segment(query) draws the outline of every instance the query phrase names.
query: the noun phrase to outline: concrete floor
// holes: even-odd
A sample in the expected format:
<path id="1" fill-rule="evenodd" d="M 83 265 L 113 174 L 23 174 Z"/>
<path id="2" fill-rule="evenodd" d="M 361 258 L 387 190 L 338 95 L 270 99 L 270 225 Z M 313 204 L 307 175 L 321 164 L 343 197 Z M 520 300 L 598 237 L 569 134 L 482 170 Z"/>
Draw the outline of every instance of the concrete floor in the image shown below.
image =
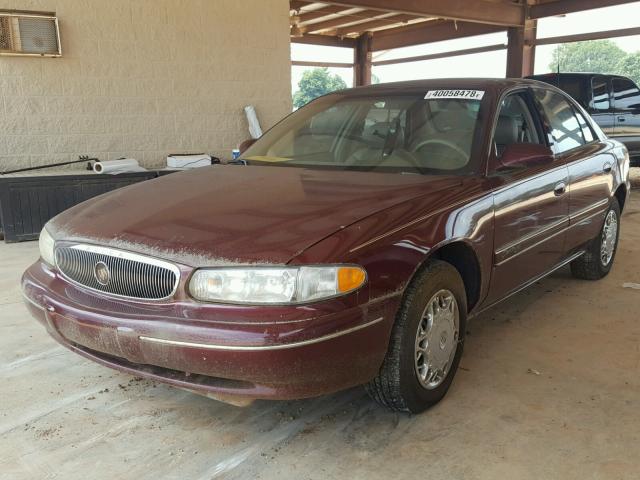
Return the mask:
<path id="1" fill-rule="evenodd" d="M 637 479 L 640 464 L 640 290 L 622 287 L 625 282 L 640 283 L 640 199 L 634 198 L 624 214 L 618 258 L 611 274 L 601 282 L 574 281 L 566 269 L 528 289 L 470 323 L 467 347 L 456 379 L 445 401 L 421 416 L 410 416 L 387 412 L 370 401 L 360 388 L 315 400 L 280 403 L 258 402 L 246 409 L 233 407 L 169 387 L 117 373 L 83 359 L 58 346 L 24 310 L 19 289 L 19 274 L 38 255 L 36 242 L 0 246 L 0 479 L 171 479 L 252 478 L 285 480 L 349 478 L 386 479 L 404 478 L 465 479 Z"/>

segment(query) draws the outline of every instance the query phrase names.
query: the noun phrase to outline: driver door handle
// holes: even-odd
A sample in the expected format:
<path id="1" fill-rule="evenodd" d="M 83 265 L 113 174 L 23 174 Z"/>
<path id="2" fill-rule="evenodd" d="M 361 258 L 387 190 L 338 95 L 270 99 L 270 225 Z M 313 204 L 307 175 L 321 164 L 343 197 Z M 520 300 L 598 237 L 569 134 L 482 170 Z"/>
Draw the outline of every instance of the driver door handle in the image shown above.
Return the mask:
<path id="1" fill-rule="evenodd" d="M 612 170 L 612 165 L 609 163 L 605 163 L 603 167 L 603 172 L 606 173 L 610 173 Z"/>
<path id="2" fill-rule="evenodd" d="M 554 189 L 554 195 L 557 196 L 561 196 L 565 194 L 566 192 L 566 184 L 563 182 L 561 182 L 557 184 Z"/>

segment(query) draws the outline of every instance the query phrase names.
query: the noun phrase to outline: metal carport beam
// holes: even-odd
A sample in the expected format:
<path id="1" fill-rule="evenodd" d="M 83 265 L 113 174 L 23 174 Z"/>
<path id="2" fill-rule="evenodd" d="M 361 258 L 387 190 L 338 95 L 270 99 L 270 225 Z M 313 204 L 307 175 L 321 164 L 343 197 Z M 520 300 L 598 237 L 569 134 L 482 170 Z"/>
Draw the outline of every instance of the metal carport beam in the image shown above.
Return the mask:
<path id="1" fill-rule="evenodd" d="M 342 15 L 336 18 L 332 18 L 328 20 L 310 24 L 304 26 L 306 32 L 313 33 L 330 30 L 334 30 L 337 28 L 356 22 L 366 22 L 386 13 L 374 10 L 363 10 L 355 13 Z"/>
<path id="2" fill-rule="evenodd" d="M 552 37 L 541 38 L 534 41 L 534 45 L 551 45 L 556 44 L 578 42 L 594 40 L 605 39 L 628 36 L 640 35 L 640 27 L 632 27 L 632 28 L 604 31 L 599 31 L 580 34 Z"/>
<path id="3" fill-rule="evenodd" d="M 448 58 L 465 55 L 490 52 L 504 50 L 508 48 L 506 44 L 496 44 L 480 47 L 476 47 L 465 49 L 416 56 L 396 58 L 394 59 L 373 61 L 372 66 L 381 66 L 398 64 Z"/>
<path id="4" fill-rule="evenodd" d="M 562 15 L 594 9 L 632 3 L 638 0 L 559 0 L 553 2 L 537 4 L 529 6 L 528 19 L 534 19 Z"/>
<path id="5" fill-rule="evenodd" d="M 416 17 L 409 15 L 399 14 L 401 15 L 395 15 L 374 19 L 363 23 L 359 23 L 337 29 L 335 33 L 338 37 L 353 34 L 361 34 L 376 28 L 389 26 L 392 25 L 397 24 L 396 29 L 406 25 L 400 25 L 412 20 L 416 20 Z"/>
<path id="6" fill-rule="evenodd" d="M 493 25 L 486 25 L 468 22 L 440 21 L 431 21 L 408 26 L 375 32 L 372 41 L 371 51 L 377 51 L 435 42 L 504 31 L 504 27 Z"/>
<path id="7" fill-rule="evenodd" d="M 313 34 L 307 34 L 300 37 L 290 37 L 290 42 L 295 43 L 317 45 L 348 48 L 355 48 L 356 44 L 356 39 L 347 37 L 343 38 L 325 35 Z"/>
<path id="8" fill-rule="evenodd" d="M 374 10 L 427 17 L 438 18 L 504 26 L 523 26 L 525 19 L 525 8 L 523 4 L 490 2 L 485 0 L 470 1 L 466 0 L 392 0 L 322 0 L 322 3 L 354 8 L 364 8 Z"/>

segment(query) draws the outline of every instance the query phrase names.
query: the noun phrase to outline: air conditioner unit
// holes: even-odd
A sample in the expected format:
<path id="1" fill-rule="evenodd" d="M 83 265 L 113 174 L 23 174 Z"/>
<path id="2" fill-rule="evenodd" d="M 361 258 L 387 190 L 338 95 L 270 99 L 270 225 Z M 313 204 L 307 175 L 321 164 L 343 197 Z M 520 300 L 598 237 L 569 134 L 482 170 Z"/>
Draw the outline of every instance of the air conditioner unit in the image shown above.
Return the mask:
<path id="1" fill-rule="evenodd" d="M 38 56 L 57 57 L 61 56 L 61 48 L 58 21 L 54 13 L 0 11 L 0 55 Z"/>

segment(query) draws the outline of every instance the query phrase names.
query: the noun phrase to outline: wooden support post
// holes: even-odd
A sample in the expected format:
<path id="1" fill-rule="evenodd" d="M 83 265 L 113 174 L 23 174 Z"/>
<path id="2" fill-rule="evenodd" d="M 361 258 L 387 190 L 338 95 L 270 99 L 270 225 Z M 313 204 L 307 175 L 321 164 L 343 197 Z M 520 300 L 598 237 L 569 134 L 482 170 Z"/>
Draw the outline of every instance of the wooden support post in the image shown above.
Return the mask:
<path id="1" fill-rule="evenodd" d="M 363 86 L 371 84 L 372 62 L 372 56 L 371 41 L 372 35 L 370 32 L 366 32 L 357 38 L 356 45 L 354 49 L 354 86 Z"/>
<path id="2" fill-rule="evenodd" d="M 527 20 L 524 27 L 512 27 L 508 29 L 508 42 L 507 55 L 506 78 L 520 78 L 534 74 L 536 33 L 537 29 L 537 20 Z"/>
<path id="3" fill-rule="evenodd" d="M 524 44 L 524 28 L 518 27 L 510 27 L 508 30 L 508 41 L 506 67 L 506 78 L 519 78 L 523 76 Z"/>
<path id="4" fill-rule="evenodd" d="M 525 25 L 524 35 L 523 66 L 522 73 L 524 77 L 529 76 L 534 74 L 535 62 L 535 54 L 536 46 L 535 44 L 537 36 L 537 20 L 526 20 Z"/>

